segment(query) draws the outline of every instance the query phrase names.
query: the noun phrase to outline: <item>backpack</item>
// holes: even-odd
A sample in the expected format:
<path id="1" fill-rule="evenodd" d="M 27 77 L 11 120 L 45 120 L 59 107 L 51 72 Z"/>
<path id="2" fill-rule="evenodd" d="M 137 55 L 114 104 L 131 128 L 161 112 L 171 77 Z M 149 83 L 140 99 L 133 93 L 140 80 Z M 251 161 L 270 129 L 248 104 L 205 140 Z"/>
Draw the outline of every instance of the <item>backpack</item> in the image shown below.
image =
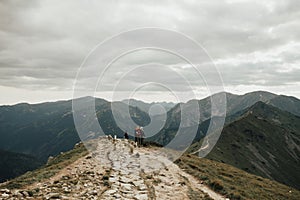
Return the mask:
<path id="1" fill-rule="evenodd" d="M 142 133 L 140 129 L 139 128 L 136 132 L 137 137 L 141 137 Z"/>

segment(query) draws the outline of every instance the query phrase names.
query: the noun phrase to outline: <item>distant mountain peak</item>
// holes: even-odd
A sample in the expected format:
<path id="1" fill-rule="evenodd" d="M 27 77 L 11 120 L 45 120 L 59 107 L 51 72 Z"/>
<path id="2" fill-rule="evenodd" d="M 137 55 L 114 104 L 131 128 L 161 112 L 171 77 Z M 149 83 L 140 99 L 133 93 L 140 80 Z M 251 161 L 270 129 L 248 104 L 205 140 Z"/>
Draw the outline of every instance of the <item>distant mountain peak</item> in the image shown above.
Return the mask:
<path id="1" fill-rule="evenodd" d="M 262 101 L 259 101 L 257 102 L 248 109 L 250 110 L 265 109 L 270 109 L 275 107 L 269 105 Z"/>

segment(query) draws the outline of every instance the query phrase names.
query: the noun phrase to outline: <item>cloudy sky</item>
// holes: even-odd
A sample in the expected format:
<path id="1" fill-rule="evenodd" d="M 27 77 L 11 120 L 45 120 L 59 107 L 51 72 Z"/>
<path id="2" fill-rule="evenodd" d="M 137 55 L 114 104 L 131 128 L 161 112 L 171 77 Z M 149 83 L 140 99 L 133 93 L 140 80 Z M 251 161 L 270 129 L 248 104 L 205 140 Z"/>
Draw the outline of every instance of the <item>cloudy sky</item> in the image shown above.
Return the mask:
<path id="1" fill-rule="evenodd" d="M 197 64 L 203 67 L 204 77 L 196 76 L 192 68 L 183 60 L 167 52 L 148 49 L 133 52 L 118 59 L 105 73 L 96 90 L 96 95 L 103 98 L 111 99 L 113 90 L 122 93 L 130 94 L 134 97 L 149 101 L 176 100 L 173 95 L 174 91 L 182 94 L 187 98 L 193 98 L 185 94 L 191 84 L 197 99 L 209 95 L 207 84 L 213 83 L 218 74 L 207 65 L 207 57 L 215 64 L 223 82 L 224 90 L 239 94 L 257 90 L 265 90 L 279 94 L 292 95 L 300 98 L 300 53 L 300 0 L 229 0 L 225 1 L 213 0 L 150 1 L 146 0 L 129 1 L 69 0 L 62 1 L 54 0 L 0 0 L 0 89 L 1 93 L 0 104 L 12 104 L 20 102 L 38 102 L 72 98 L 74 82 L 79 68 L 88 55 L 96 51 L 95 47 L 112 36 L 134 29 L 146 27 L 153 27 L 171 30 L 190 37 L 203 47 L 207 55 L 198 55 L 190 46 L 182 44 L 176 38 L 166 37 L 163 41 L 167 43 L 172 43 L 174 47 L 182 48 L 191 56 L 199 58 Z M 88 59 L 88 64 L 97 65 L 99 73 L 105 68 L 101 62 L 102 56 L 113 54 L 118 49 L 132 43 L 136 43 L 156 37 L 148 33 L 138 37 L 120 37 L 118 42 L 112 43 L 106 47 L 105 55 L 100 53 L 93 55 L 100 59 Z M 80 90 L 95 90 L 96 79 L 92 79 L 96 74 L 88 70 L 80 84 Z"/>

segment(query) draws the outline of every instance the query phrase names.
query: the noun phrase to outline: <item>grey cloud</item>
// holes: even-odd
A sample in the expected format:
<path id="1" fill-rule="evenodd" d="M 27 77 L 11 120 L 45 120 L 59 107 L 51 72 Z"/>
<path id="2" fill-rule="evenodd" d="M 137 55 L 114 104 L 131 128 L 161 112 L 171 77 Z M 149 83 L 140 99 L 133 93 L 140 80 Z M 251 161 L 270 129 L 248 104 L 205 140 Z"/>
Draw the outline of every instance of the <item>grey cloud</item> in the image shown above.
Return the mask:
<path id="1" fill-rule="evenodd" d="M 27 1 L 5 0 L 0 2 L 0 85 L 21 88 L 48 90 L 69 90 L 72 86 L 78 68 L 85 57 L 95 46 L 108 37 L 127 30 L 139 27 L 159 27 L 175 30 L 186 34 L 202 44 L 215 61 L 223 76 L 225 85 L 235 86 L 251 84 L 273 86 L 277 85 L 296 84 L 299 80 L 300 72 L 298 67 L 300 63 L 298 49 L 300 41 L 299 11 L 300 1 L 296 0 L 222 1 L 154 1 L 89 1 L 69 0 L 65 1 L 33 0 Z M 122 74 L 129 70 L 132 66 L 152 62 L 161 63 L 170 66 L 177 66 L 177 72 L 184 75 L 194 86 L 204 85 L 204 81 L 190 69 L 179 67 L 186 65 L 184 61 L 162 52 L 140 51 L 120 59 L 109 72 L 106 78 L 108 91 Z M 149 78 L 157 76 L 180 90 L 187 89 L 177 76 L 162 68 L 159 74 L 155 71 L 141 71 L 131 74 L 124 83 L 123 88 L 139 85 L 144 81 L 143 74 L 147 73 Z M 83 82 L 83 87 L 90 87 L 97 78 L 90 73 Z M 130 42 L 138 42 L 146 38 L 135 38 L 133 41 L 129 38 L 118 45 L 111 47 L 111 51 Z M 216 74 L 208 69 L 204 68 L 207 72 L 204 78 L 213 82 Z M 198 55 L 190 49 L 185 49 L 189 54 L 199 58 L 199 63 L 202 55 Z M 182 46 L 178 41 L 172 41 L 174 46 Z M 273 53 L 274 49 L 281 49 L 283 50 Z M 250 60 L 257 57 L 256 62 Z M 296 44 L 289 46 L 290 42 Z M 158 88 L 152 88 L 155 92 Z M 152 39 L 150 34 L 147 38 Z"/>

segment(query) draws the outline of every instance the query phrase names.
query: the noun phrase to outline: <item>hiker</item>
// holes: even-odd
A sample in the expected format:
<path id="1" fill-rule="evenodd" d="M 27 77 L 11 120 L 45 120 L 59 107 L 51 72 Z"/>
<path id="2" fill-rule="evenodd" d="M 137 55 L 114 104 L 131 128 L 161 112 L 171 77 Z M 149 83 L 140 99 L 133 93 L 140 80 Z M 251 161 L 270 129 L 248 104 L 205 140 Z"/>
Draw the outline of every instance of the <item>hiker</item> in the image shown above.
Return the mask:
<path id="1" fill-rule="evenodd" d="M 140 127 L 141 137 L 140 141 L 141 139 L 141 145 L 144 145 L 144 141 L 145 135 L 143 127 Z"/>
<path id="2" fill-rule="evenodd" d="M 135 142 L 136 142 L 138 146 L 142 145 L 142 132 L 140 128 L 141 127 L 137 127 L 135 130 Z"/>
<path id="3" fill-rule="evenodd" d="M 128 139 L 129 137 L 127 131 L 125 131 L 124 136 L 125 139 Z"/>
<path id="4" fill-rule="evenodd" d="M 134 134 L 135 138 L 135 143 L 138 143 L 138 133 L 139 127 L 136 127 L 135 130 Z"/>

